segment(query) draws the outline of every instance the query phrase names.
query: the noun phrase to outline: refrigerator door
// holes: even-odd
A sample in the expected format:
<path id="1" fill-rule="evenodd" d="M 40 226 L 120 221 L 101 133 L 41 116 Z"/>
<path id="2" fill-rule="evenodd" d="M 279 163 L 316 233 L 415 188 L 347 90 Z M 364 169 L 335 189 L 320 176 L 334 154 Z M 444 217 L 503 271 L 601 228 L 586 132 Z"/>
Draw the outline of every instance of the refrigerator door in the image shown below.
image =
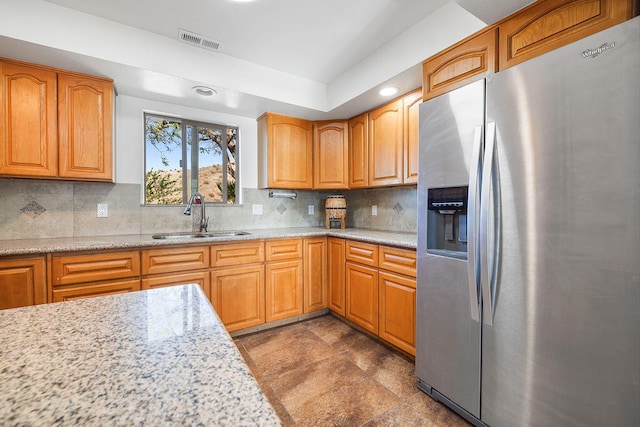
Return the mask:
<path id="1" fill-rule="evenodd" d="M 501 191 L 501 247 L 492 326 L 483 325 L 481 420 L 492 426 L 640 426 L 640 48 L 640 22 L 637 18 L 490 77 L 487 83 L 487 123 L 496 122 L 496 145 Z"/>
<path id="2" fill-rule="evenodd" d="M 431 254 L 427 252 L 429 218 L 433 219 L 435 212 L 427 210 L 428 189 L 436 187 L 464 186 L 470 183 L 470 170 L 477 173 L 477 166 L 473 166 L 474 137 L 477 129 L 481 130 L 484 120 L 484 81 L 479 81 L 422 104 L 420 108 L 420 132 L 418 200 L 418 246 L 417 323 L 416 375 L 422 381 L 475 416 L 479 416 L 480 402 L 480 322 L 472 318 L 468 264 L 465 253 L 457 253 L 457 258 Z M 478 143 L 481 135 L 477 134 Z"/>

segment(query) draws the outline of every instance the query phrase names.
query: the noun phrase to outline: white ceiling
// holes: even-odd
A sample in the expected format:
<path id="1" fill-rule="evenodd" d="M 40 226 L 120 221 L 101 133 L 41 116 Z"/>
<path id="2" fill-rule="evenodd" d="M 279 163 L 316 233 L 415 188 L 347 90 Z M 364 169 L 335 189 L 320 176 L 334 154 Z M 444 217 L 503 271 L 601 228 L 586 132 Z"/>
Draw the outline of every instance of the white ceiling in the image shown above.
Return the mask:
<path id="1" fill-rule="evenodd" d="M 297 0 L 257 0 L 247 3 L 237 3 L 230 0 L 38 0 L 3 0 L 4 18 L 0 17 L 0 55 L 86 72 L 94 72 L 114 78 L 118 93 L 205 108 L 254 118 L 267 110 L 314 119 L 352 116 L 384 102 L 377 95 L 378 86 L 391 82 L 405 92 L 420 86 L 422 60 L 485 25 L 496 21 L 527 4 L 530 0 Z M 179 29 L 184 29 L 221 42 L 220 50 L 213 52 L 177 41 Z M 216 88 L 218 96 L 200 100 L 189 90 L 198 83 Z M 27 30 L 28 23 L 37 29 Z"/>

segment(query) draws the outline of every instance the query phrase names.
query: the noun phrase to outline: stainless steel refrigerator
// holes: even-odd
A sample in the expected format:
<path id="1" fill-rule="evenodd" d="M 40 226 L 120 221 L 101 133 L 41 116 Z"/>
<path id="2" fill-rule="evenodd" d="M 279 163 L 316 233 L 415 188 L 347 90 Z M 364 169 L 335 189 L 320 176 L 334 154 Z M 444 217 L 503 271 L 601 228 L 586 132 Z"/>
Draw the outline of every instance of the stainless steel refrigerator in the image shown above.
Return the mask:
<path id="1" fill-rule="evenodd" d="M 418 257 L 416 373 L 421 390 L 450 406 L 476 425 L 503 426 L 640 426 L 640 21 L 638 17 L 424 103 L 420 109 L 420 161 L 418 191 Z"/>

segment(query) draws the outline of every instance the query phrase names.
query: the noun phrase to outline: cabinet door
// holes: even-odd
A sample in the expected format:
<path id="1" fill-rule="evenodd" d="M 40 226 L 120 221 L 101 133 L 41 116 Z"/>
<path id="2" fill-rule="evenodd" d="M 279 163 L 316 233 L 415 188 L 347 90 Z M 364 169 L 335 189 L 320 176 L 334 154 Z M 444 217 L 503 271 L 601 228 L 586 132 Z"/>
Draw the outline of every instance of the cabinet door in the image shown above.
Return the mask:
<path id="1" fill-rule="evenodd" d="M 209 271 L 201 271 L 196 272 L 162 275 L 144 278 L 141 280 L 141 289 L 145 290 L 163 287 L 190 284 L 198 284 L 201 288 L 206 296 L 210 299 L 210 275 Z"/>
<path id="2" fill-rule="evenodd" d="M 549 0 L 536 2 L 511 16 L 499 25 L 500 49 L 500 71 L 590 35 L 622 22 L 633 17 L 633 0 Z"/>
<path id="3" fill-rule="evenodd" d="M 260 187 L 291 189 L 311 189 L 313 185 L 313 140 L 312 123 L 306 120 L 268 113 L 259 120 L 259 157 L 266 156 L 266 165 L 263 158 L 258 164 L 267 170 L 259 170 Z M 261 128 L 261 120 L 266 120 L 266 133 Z"/>
<path id="4" fill-rule="evenodd" d="M 378 273 L 377 269 L 347 262 L 345 266 L 346 274 L 346 312 L 345 317 L 367 330 L 375 334 L 378 334 Z"/>
<path id="5" fill-rule="evenodd" d="M 349 179 L 348 184 L 349 188 L 359 188 L 368 187 L 369 183 L 369 164 L 368 131 L 369 121 L 368 114 L 366 113 L 348 120 L 348 141 Z"/>
<path id="6" fill-rule="evenodd" d="M 298 315 L 303 313 L 303 264 L 301 260 L 291 261 L 267 263 L 265 267 L 266 315 L 266 321 L 268 322 Z"/>
<path id="7" fill-rule="evenodd" d="M 416 283 L 415 279 L 380 271 L 379 276 L 379 301 L 380 305 L 379 316 L 379 336 L 399 348 L 415 356 L 416 324 Z"/>
<path id="8" fill-rule="evenodd" d="M 343 316 L 345 315 L 345 239 L 327 238 L 327 245 L 328 292 L 328 308 L 333 311 Z"/>
<path id="9" fill-rule="evenodd" d="M 369 113 L 369 186 L 384 186 L 401 184 L 403 175 L 403 107 L 401 99 L 385 105 Z"/>
<path id="10" fill-rule="evenodd" d="M 313 187 L 316 189 L 344 189 L 348 188 L 348 170 L 349 166 L 348 157 L 348 146 L 347 142 L 348 134 L 347 130 L 348 126 L 347 121 L 314 122 L 314 153 L 313 151 L 314 165 L 313 169 L 314 177 Z"/>
<path id="11" fill-rule="evenodd" d="M 327 238 L 322 238 L 304 239 L 304 311 L 305 313 L 327 308 Z"/>
<path id="12" fill-rule="evenodd" d="M 112 181 L 112 93 L 113 89 L 111 81 L 75 75 L 58 74 L 58 118 L 60 159 L 59 170 L 59 177 L 88 180 Z"/>
<path id="13" fill-rule="evenodd" d="M 211 302 L 218 315 L 229 332 L 265 323 L 264 267 L 260 265 L 251 265 L 243 267 L 234 267 L 212 270 L 210 282 L 211 286 Z"/>
<path id="14" fill-rule="evenodd" d="M 56 72 L 8 62 L 0 61 L 0 102 L 0 174 L 17 176 L 56 177 L 58 173 L 58 152 L 56 94 Z"/>
<path id="15" fill-rule="evenodd" d="M 498 37 L 497 28 L 492 27 L 477 33 L 423 62 L 423 100 L 427 100 L 461 87 L 497 71 L 498 62 L 497 49 Z"/>
<path id="16" fill-rule="evenodd" d="M 140 279 L 132 279 L 99 283 L 79 284 L 75 284 L 72 286 L 61 288 L 53 288 L 53 302 L 59 302 L 96 297 L 136 291 L 140 291 Z"/>
<path id="17" fill-rule="evenodd" d="M 406 184 L 413 184 L 418 182 L 418 157 L 419 135 L 419 107 L 422 100 L 422 92 L 420 89 L 407 95 L 403 99 L 403 107 L 404 111 L 403 116 L 404 123 L 403 148 L 404 157 L 403 182 Z"/>
<path id="18" fill-rule="evenodd" d="M 47 291 L 45 261 L 44 257 L 34 257 L 32 258 L 0 260 L 0 309 L 14 308 L 46 303 L 48 299 L 46 295 Z"/>

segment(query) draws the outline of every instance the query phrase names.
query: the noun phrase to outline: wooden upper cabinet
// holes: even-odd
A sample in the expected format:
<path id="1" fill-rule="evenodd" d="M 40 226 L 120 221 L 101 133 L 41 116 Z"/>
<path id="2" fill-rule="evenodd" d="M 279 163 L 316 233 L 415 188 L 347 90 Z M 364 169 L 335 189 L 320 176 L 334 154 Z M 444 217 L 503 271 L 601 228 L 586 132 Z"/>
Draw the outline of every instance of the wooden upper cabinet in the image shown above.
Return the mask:
<path id="1" fill-rule="evenodd" d="M 344 189 L 348 188 L 348 170 L 349 166 L 348 155 L 348 126 L 347 121 L 342 120 L 338 121 L 315 122 L 313 126 L 314 131 L 313 140 L 313 157 L 314 161 L 313 172 L 313 187 L 316 189 Z"/>
<path id="2" fill-rule="evenodd" d="M 453 46 L 430 58 L 423 63 L 423 100 L 430 99 L 482 78 L 497 71 L 498 59 L 497 55 L 498 29 L 493 26 L 467 38 Z"/>
<path id="3" fill-rule="evenodd" d="M 56 102 L 56 72 L 0 60 L 0 73 L 2 80 L 0 84 L 0 174 L 15 176 L 48 177 L 57 177 L 58 171 L 57 115 Z"/>
<path id="4" fill-rule="evenodd" d="M 506 19 L 499 24 L 500 39 L 500 70 L 504 69 L 512 66 L 622 22 L 633 17 L 634 0 L 547 0 L 537 2 L 525 8 Z"/>
<path id="5" fill-rule="evenodd" d="M 76 75 L 58 74 L 58 129 L 60 153 L 59 177 L 66 178 L 89 180 L 112 181 L 112 102 L 113 84 L 111 80 L 100 79 Z"/>
<path id="6" fill-rule="evenodd" d="M 349 177 L 348 184 L 349 188 L 359 188 L 368 187 L 369 183 L 368 152 L 369 154 L 368 143 L 368 130 L 369 118 L 367 112 L 349 120 L 348 125 L 348 143 Z"/>
<path id="7" fill-rule="evenodd" d="M 369 133 L 368 137 L 369 147 L 369 187 L 384 186 L 401 184 L 403 177 L 403 108 L 402 99 L 386 104 L 374 110 L 369 113 Z"/>
<path id="8" fill-rule="evenodd" d="M 403 108 L 404 132 L 403 136 L 404 152 L 404 167 L 403 182 L 406 184 L 413 184 L 418 182 L 419 126 L 419 107 L 422 101 L 422 90 L 419 89 L 403 97 Z"/>
<path id="9" fill-rule="evenodd" d="M 13 258 L 0 260 L 0 309 L 14 308 L 46 303 L 47 299 L 46 264 L 44 255 L 39 257 L 17 258 Z"/>
<path id="10" fill-rule="evenodd" d="M 313 135 L 312 122 L 297 118 L 268 113 L 258 118 L 258 154 L 259 158 L 258 169 L 259 186 L 262 188 L 309 189 L 313 188 Z"/>

